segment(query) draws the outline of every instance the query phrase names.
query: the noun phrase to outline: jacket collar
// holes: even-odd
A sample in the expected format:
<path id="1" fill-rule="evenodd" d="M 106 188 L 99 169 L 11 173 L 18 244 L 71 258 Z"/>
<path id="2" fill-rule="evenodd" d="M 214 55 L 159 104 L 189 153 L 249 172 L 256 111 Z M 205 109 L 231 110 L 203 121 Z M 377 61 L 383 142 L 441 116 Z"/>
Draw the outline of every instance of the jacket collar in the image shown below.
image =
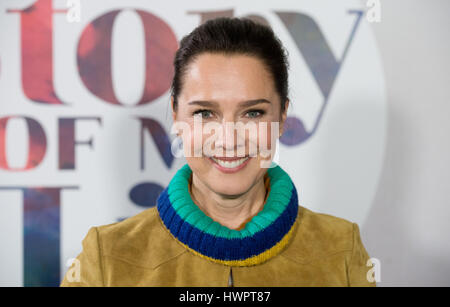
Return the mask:
<path id="1" fill-rule="evenodd" d="M 192 253 L 214 262 L 230 266 L 250 266 L 262 263 L 280 253 L 289 242 L 293 234 L 295 221 L 298 215 L 298 197 L 296 188 L 289 176 L 279 165 L 275 164 L 267 170 L 270 181 L 270 187 L 269 194 L 263 209 L 247 223 L 242 230 L 234 230 L 222 225 L 208 216 L 193 202 L 188 189 L 189 179 L 193 171 L 186 163 L 175 175 L 160 195 L 157 202 L 157 209 L 162 223 L 174 239 Z"/>

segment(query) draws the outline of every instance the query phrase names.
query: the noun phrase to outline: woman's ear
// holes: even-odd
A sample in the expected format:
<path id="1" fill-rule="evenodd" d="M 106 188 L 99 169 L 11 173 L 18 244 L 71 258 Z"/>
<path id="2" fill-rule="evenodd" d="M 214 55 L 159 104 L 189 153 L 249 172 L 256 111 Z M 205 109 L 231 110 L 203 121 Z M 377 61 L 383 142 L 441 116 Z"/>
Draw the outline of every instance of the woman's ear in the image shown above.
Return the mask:
<path id="1" fill-rule="evenodd" d="M 172 114 L 173 123 L 177 122 L 176 121 L 177 115 L 177 113 L 174 108 L 174 98 L 171 94 L 171 104 L 170 102 L 171 106 Z M 180 137 L 181 135 L 179 131 L 176 132 L 177 137 Z"/>

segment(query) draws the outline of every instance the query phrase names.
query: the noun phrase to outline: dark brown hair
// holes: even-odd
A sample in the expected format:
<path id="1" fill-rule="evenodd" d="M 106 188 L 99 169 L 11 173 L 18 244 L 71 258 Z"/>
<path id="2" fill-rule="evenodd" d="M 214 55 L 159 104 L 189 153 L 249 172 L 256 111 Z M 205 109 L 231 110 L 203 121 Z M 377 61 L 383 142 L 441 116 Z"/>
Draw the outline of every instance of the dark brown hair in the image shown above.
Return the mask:
<path id="1" fill-rule="evenodd" d="M 254 56 L 258 58 L 263 62 L 273 78 L 275 86 L 280 98 L 281 104 L 281 111 L 283 114 L 288 97 L 288 71 L 289 67 L 288 58 L 288 52 L 283 46 L 281 42 L 276 36 L 271 27 L 255 22 L 248 18 L 233 18 L 221 17 L 207 21 L 196 28 L 190 33 L 182 38 L 180 46 L 175 55 L 174 62 L 174 76 L 171 87 L 171 94 L 174 99 L 174 109 L 176 112 L 178 103 L 177 99 L 181 91 L 183 85 L 182 81 L 189 64 L 197 57 L 203 53 L 241 54 Z"/>

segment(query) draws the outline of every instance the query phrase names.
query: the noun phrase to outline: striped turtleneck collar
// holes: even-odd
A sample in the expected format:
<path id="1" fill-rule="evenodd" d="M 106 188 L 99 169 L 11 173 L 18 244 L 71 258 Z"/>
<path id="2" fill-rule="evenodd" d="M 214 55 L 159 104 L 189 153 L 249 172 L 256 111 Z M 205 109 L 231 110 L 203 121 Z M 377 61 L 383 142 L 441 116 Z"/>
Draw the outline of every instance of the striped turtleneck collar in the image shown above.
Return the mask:
<path id="1" fill-rule="evenodd" d="M 222 225 L 205 214 L 192 200 L 189 190 L 189 182 L 192 171 L 187 163 L 179 169 L 168 185 L 160 194 L 157 201 L 157 208 L 160 218 L 172 237 L 190 251 L 199 256 L 214 262 L 230 266 L 250 266 L 262 263 L 280 253 L 289 242 L 292 236 L 298 212 L 298 197 L 296 188 L 289 176 L 279 165 L 267 169 L 267 174 L 269 178 L 270 187 L 268 196 L 262 210 L 256 215 L 239 230 L 234 230 Z"/>

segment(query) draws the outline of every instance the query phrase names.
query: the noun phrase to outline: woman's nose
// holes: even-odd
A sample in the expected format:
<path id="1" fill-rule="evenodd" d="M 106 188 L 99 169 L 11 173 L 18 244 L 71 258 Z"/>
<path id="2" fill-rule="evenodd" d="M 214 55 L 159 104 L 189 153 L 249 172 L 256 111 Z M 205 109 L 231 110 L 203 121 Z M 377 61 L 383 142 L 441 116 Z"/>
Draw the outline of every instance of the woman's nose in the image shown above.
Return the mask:
<path id="1" fill-rule="evenodd" d="M 242 135 L 242 133 L 239 129 L 235 122 L 231 121 L 226 121 L 224 120 L 221 125 L 221 132 L 218 133 L 216 141 L 215 146 L 219 148 L 222 148 L 224 152 L 224 156 L 236 156 L 239 149 L 243 150 L 242 149 L 245 145 L 245 139 Z"/>

